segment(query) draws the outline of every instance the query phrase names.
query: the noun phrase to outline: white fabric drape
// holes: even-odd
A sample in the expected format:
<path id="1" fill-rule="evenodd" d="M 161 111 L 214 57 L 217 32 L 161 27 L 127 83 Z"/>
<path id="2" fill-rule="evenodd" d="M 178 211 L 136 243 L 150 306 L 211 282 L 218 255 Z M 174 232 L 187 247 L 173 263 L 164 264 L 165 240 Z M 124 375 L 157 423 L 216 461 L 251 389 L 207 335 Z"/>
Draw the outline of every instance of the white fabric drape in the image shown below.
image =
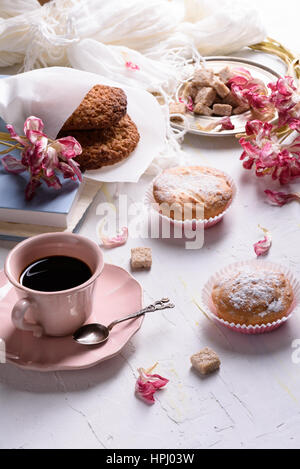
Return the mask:
<path id="1" fill-rule="evenodd" d="M 20 64 L 20 68 L 24 71 L 45 66 L 70 66 L 84 70 L 97 72 L 120 81 L 125 80 L 147 88 L 150 83 L 163 83 L 171 79 L 175 72 L 174 69 L 185 64 L 187 59 L 198 54 L 205 55 L 226 54 L 263 40 L 265 33 L 257 12 L 249 7 L 241 0 L 146 0 L 125 0 L 54 0 L 41 7 L 37 0 L 0 0 L 0 67 Z M 124 66 L 125 61 L 131 61 L 139 65 L 142 73 L 129 75 Z"/>
<path id="2" fill-rule="evenodd" d="M 182 158 L 180 143 L 185 131 L 177 132 L 171 128 L 169 118 L 169 103 L 176 88 L 181 80 L 191 75 L 191 58 L 198 64 L 204 55 L 218 55 L 227 54 L 263 40 L 265 36 L 265 32 L 257 12 L 247 5 L 244 0 L 101 0 L 54 0 L 42 6 L 35 0 L 0 0 L 0 68 L 19 64 L 21 72 L 43 67 L 64 66 L 95 73 L 124 86 L 138 87 L 153 92 L 158 92 L 165 99 L 161 108 L 166 124 L 166 147 L 160 156 L 155 159 L 156 166 L 161 168 L 173 159 Z M 138 67 L 128 68 L 128 62 Z"/>

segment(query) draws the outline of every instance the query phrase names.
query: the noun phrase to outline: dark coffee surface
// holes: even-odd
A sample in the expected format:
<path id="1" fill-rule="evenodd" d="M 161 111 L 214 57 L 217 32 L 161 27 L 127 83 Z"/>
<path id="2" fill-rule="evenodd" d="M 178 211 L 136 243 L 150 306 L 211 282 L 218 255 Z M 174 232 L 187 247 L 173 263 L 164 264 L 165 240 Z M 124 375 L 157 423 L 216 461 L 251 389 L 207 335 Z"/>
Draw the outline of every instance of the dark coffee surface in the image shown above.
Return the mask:
<path id="1" fill-rule="evenodd" d="M 41 259 L 34 262 L 27 267 L 20 276 L 20 283 L 27 288 L 38 291 L 48 292 L 61 291 L 70 289 L 78 286 L 86 282 L 92 275 L 90 268 L 82 261 L 75 258 L 64 256 L 53 256 Z"/>

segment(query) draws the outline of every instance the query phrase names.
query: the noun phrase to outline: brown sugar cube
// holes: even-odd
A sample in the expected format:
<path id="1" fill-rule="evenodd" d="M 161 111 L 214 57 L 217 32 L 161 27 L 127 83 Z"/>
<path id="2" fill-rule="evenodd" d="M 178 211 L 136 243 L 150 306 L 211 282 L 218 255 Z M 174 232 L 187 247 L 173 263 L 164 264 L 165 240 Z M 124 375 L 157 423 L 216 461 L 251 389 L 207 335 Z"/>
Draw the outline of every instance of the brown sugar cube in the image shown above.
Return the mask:
<path id="1" fill-rule="evenodd" d="M 193 99 L 191 100 L 195 100 L 195 98 L 197 94 L 199 91 L 200 87 L 191 82 L 187 88 L 187 94 Z"/>
<path id="2" fill-rule="evenodd" d="M 226 84 L 228 83 L 230 79 L 234 77 L 234 73 L 230 68 L 229 66 L 225 66 L 219 73 L 218 71 L 218 75 L 221 81 Z"/>
<path id="3" fill-rule="evenodd" d="M 178 103 L 172 103 L 169 105 L 169 109 L 172 121 L 178 121 L 183 120 L 179 117 L 181 116 L 172 116 L 172 114 L 179 114 L 184 115 L 186 112 L 186 106 L 184 103 L 180 103 L 180 102 Z"/>
<path id="4" fill-rule="evenodd" d="M 218 116 L 231 116 L 232 112 L 232 106 L 225 104 L 215 104 L 213 107 L 213 113 Z"/>
<path id="5" fill-rule="evenodd" d="M 185 114 L 186 110 L 186 106 L 185 104 L 180 102 L 175 102 L 177 103 L 171 103 L 169 107 L 170 113 L 171 114 Z"/>
<path id="6" fill-rule="evenodd" d="M 201 103 L 198 103 L 194 108 L 194 113 L 197 114 L 207 116 L 211 116 L 213 113 L 212 109 L 205 105 Z"/>
<path id="7" fill-rule="evenodd" d="M 209 374 L 219 369 L 221 363 L 219 358 L 217 354 L 210 348 L 206 347 L 198 353 L 193 355 L 190 359 L 193 367 L 203 375 Z"/>
<path id="8" fill-rule="evenodd" d="M 222 104 L 227 104 L 232 106 L 233 107 L 237 107 L 241 105 L 242 104 L 240 100 L 231 92 L 222 100 Z"/>
<path id="9" fill-rule="evenodd" d="M 213 80 L 214 82 L 214 74 L 213 70 L 209 69 L 200 69 L 195 72 L 194 77 L 192 81 L 193 84 L 199 87 L 213 86 L 212 85 Z"/>
<path id="10" fill-rule="evenodd" d="M 243 103 L 241 104 L 233 110 L 233 114 L 237 115 L 246 112 L 250 109 L 250 107 L 247 103 Z"/>
<path id="11" fill-rule="evenodd" d="M 230 92 L 230 90 L 219 78 L 215 77 L 214 81 L 211 84 L 217 93 L 221 98 L 225 98 Z"/>
<path id="12" fill-rule="evenodd" d="M 217 95 L 216 96 L 216 97 L 214 101 L 214 104 L 223 104 L 223 102 L 224 100 Z"/>
<path id="13" fill-rule="evenodd" d="M 201 89 L 200 89 L 197 94 L 195 100 L 195 104 L 201 103 L 209 107 L 210 106 L 213 104 L 216 97 L 216 92 L 213 88 L 209 87 L 205 87 Z"/>
<path id="14" fill-rule="evenodd" d="M 152 265 L 152 252 L 151 248 L 139 247 L 131 249 L 131 266 L 133 270 L 148 269 L 150 269 Z"/>

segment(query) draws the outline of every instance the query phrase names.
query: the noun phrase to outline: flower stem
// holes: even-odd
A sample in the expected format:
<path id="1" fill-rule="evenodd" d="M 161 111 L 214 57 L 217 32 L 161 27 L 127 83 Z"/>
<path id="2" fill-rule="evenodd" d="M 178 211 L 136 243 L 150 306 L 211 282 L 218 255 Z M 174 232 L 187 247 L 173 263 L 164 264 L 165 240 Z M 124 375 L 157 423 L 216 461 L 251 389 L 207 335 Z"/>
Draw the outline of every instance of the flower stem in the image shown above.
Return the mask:
<path id="1" fill-rule="evenodd" d="M 0 132 L 0 139 L 2 140 L 14 142 L 15 140 L 11 137 L 9 133 L 5 132 Z"/>
<path id="2" fill-rule="evenodd" d="M 294 131 L 295 130 L 291 130 L 289 131 L 284 134 L 283 135 L 279 142 L 280 144 L 290 136 Z"/>
<path id="3" fill-rule="evenodd" d="M 156 367 L 157 367 L 158 363 L 157 361 L 152 367 L 146 370 L 146 374 L 151 374 Z"/>
<path id="4" fill-rule="evenodd" d="M 249 47 L 253 50 L 256 50 L 268 53 L 277 56 L 281 59 L 287 64 L 288 68 L 288 74 L 293 73 L 296 78 L 300 79 L 300 61 L 298 57 L 292 53 L 292 52 L 277 41 L 271 38 L 267 38 L 267 40 Z"/>
<path id="5" fill-rule="evenodd" d="M 7 142 L 1 141 L 0 139 L 0 144 L 10 147 L 6 150 L 4 150 L 0 151 L 0 154 L 4 154 L 15 149 L 20 149 L 21 151 L 22 147 L 18 144 L 11 144 Z"/>

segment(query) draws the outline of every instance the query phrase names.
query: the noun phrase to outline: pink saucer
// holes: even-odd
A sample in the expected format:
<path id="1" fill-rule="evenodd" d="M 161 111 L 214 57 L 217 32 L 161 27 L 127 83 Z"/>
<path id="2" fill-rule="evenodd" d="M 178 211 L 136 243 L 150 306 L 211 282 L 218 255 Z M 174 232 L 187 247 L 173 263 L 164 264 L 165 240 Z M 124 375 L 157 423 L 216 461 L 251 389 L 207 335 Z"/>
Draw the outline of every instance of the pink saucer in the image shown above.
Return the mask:
<path id="1" fill-rule="evenodd" d="M 85 347 L 73 341 L 71 336 L 58 338 L 52 337 L 34 338 L 31 332 L 26 332 L 15 329 L 11 320 L 11 310 L 17 299 L 14 289 L 8 282 L 3 271 L 0 271 L 0 338 L 4 340 L 6 345 L 7 361 L 25 369 L 40 371 L 47 371 L 70 370 L 88 368 L 114 356 L 119 353 L 124 346 L 139 329 L 144 317 L 122 323 L 114 328 L 108 341 L 100 347 Z M 99 322 L 106 325 L 116 319 L 138 311 L 142 308 L 142 289 L 140 284 L 125 270 L 117 266 L 106 264 L 96 286 L 94 307 L 95 311 L 89 319 L 89 323 Z"/>

